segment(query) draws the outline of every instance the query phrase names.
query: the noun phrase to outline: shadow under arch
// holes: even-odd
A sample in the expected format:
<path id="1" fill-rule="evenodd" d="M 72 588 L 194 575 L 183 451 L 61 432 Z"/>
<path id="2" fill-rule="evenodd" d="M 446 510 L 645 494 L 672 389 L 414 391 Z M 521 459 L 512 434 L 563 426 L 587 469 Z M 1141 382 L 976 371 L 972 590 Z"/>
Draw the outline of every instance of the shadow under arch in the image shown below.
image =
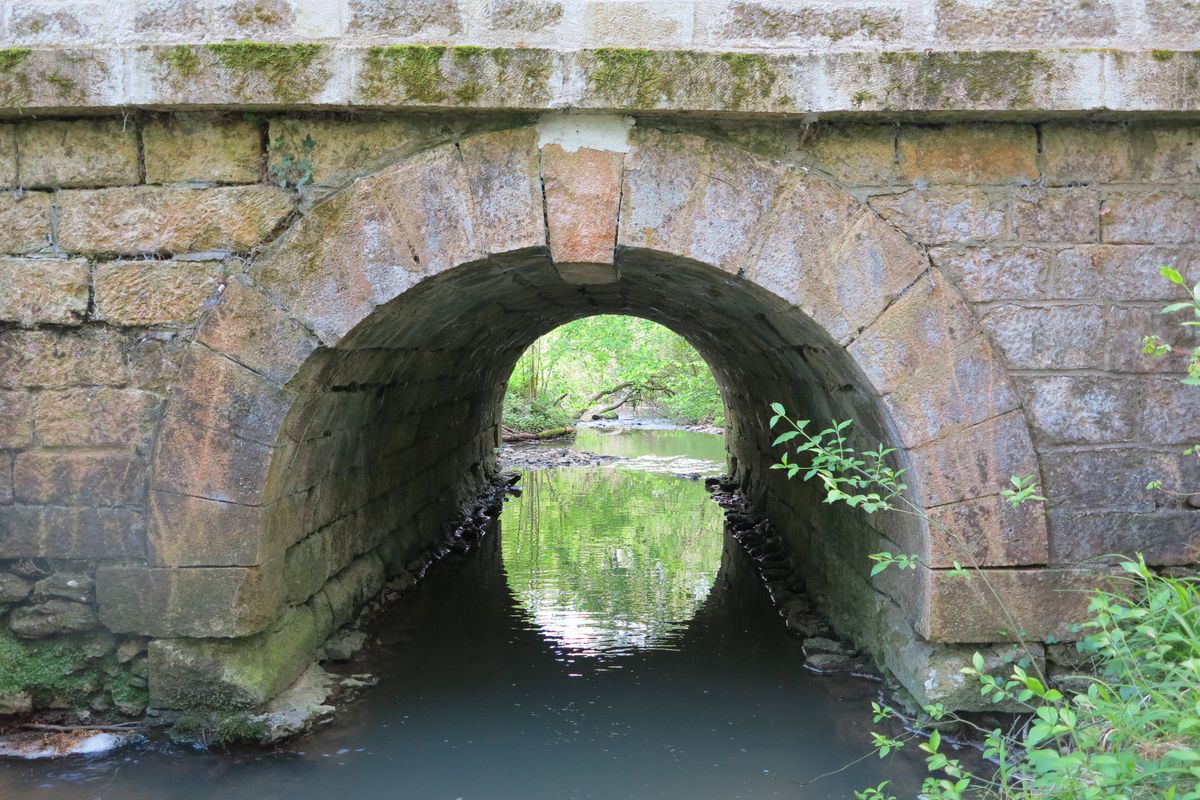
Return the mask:
<path id="1" fill-rule="evenodd" d="M 639 130 L 629 154 L 541 147 L 532 128 L 481 135 L 412 156 L 315 204 L 241 277 L 231 280 L 199 326 L 171 392 L 152 460 L 148 564 L 109 568 L 98 577 L 101 612 L 110 629 L 151 635 L 151 692 L 166 708 L 217 696 L 246 706 L 269 698 L 297 675 L 322 641 L 432 538 L 495 469 L 494 455 L 504 383 L 521 352 L 540 335 L 574 318 L 601 313 L 632 314 L 663 324 L 687 338 L 711 365 L 729 411 L 728 443 L 743 490 L 788 537 L 843 633 L 874 652 L 918 695 L 925 662 L 940 645 L 1010 639 L 987 596 L 946 576 L 956 551 L 915 516 L 865 514 L 822 504 L 814 488 L 769 470 L 777 455 L 767 423 L 771 401 L 812 420 L 853 419 L 864 444 L 896 444 L 915 499 L 933 517 L 965 531 L 974 555 L 1005 591 L 1062 581 L 1064 570 L 1010 569 L 1046 563 L 1045 523 L 1039 510 L 1004 516 L 999 491 L 1009 475 L 1039 472 L 1024 418 L 1004 369 L 966 302 L 917 247 L 846 193 L 823 180 L 697 137 Z M 870 576 L 866 553 L 884 549 L 918 553 L 924 564 L 915 574 Z M 1031 637 L 1064 630 L 1066 620 L 1030 608 L 1020 622 Z"/>

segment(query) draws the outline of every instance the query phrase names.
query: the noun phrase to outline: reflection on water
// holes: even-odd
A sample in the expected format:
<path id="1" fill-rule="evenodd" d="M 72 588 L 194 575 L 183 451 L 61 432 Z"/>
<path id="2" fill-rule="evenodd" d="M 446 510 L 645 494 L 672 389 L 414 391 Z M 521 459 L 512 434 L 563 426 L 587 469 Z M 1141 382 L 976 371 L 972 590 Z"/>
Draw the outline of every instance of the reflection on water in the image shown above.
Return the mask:
<path id="1" fill-rule="evenodd" d="M 785 631 L 748 559 L 714 524 L 716 510 L 695 482 L 598 467 L 526 476 L 527 496 L 507 505 L 500 530 L 465 557 L 443 561 L 371 630 L 372 648 L 340 671 L 377 674 L 382 681 L 318 731 L 274 750 L 198 753 L 159 744 L 105 758 L 0 765 L 0 797 L 27 800 L 331 800 L 540 800 L 638 798 L 839 800 L 888 778 L 897 798 L 915 797 L 922 766 L 916 756 L 871 757 L 809 786 L 806 781 L 868 754 L 874 686 L 849 679 L 813 676 L 803 670 L 800 642 Z"/>
<path id="2" fill-rule="evenodd" d="M 567 469 L 527 472 L 522 480 L 523 494 L 509 503 L 503 514 L 501 548 L 509 590 L 549 643 L 566 659 L 586 656 L 607 662 L 634 649 L 669 648 L 708 595 L 720 565 L 722 514 L 699 483 L 648 473 L 602 469 Z"/>

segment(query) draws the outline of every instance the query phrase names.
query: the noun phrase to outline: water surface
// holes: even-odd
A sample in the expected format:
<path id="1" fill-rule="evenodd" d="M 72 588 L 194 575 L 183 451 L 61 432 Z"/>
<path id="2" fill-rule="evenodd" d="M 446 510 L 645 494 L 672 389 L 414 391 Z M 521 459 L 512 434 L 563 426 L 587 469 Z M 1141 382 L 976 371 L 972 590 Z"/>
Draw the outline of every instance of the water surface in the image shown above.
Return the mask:
<path id="1" fill-rule="evenodd" d="M 381 680 L 318 732 L 275 749 L 204 753 L 153 743 L 106 757 L 0 765 L 0 798 L 106 800 L 283 798 L 298 800 L 367 798 L 561 800 L 565 798 L 666 798 L 694 800 L 853 798 L 853 790 L 890 778 L 898 797 L 914 797 L 920 771 L 917 760 L 869 759 L 809 785 L 805 782 L 869 753 L 871 683 L 812 675 L 803 670 L 800 642 L 787 633 L 745 556 L 721 530 L 719 511 L 698 482 L 612 465 L 527 474 L 524 495 L 507 503 L 500 529 L 471 554 L 441 562 L 371 630 L 373 644 L 357 661 L 334 668 L 347 673 L 374 672 Z M 640 431 L 637 438 L 597 438 L 626 457 L 679 455 L 701 460 L 719 457 L 720 438 L 676 431 Z"/>

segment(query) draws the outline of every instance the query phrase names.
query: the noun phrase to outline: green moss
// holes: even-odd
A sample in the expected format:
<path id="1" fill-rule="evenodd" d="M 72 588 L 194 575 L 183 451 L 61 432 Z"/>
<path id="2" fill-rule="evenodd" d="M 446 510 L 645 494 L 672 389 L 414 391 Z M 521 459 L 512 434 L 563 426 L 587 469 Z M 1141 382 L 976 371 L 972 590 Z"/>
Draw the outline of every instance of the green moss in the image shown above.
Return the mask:
<path id="1" fill-rule="evenodd" d="M 64 697 L 73 702 L 82 701 L 90 689 L 95 688 L 97 673 L 87 667 L 89 659 L 79 646 L 67 640 L 47 640 L 27 641 L 19 640 L 8 631 L 0 631 L 0 695 L 17 694 L 27 691 L 38 695 Z"/>
<path id="2" fill-rule="evenodd" d="M 283 44 L 255 42 L 227 42 L 205 45 L 206 49 L 213 53 L 224 67 L 246 75 L 259 75 L 268 85 L 277 99 L 289 101 L 302 99 L 311 93 L 313 89 L 311 77 L 305 80 L 305 76 L 314 66 L 325 50 L 323 45 L 314 43 Z"/>
<path id="3" fill-rule="evenodd" d="M 110 679 L 107 686 L 109 694 L 114 704 L 118 706 L 127 708 L 138 707 L 144 708 L 149 702 L 149 694 L 147 688 L 133 684 L 134 676 L 127 671 L 117 671 Z"/>
<path id="4" fill-rule="evenodd" d="M 860 106 L 870 101 L 874 100 L 874 94 L 865 90 L 861 90 L 853 94 L 852 101 L 855 106 Z"/>
<path id="5" fill-rule="evenodd" d="M 1169 61 L 1174 58 L 1175 54 L 1174 51 L 1159 49 L 1151 50 L 1151 55 L 1153 59 L 1162 62 Z"/>
<path id="6" fill-rule="evenodd" d="M 625 106 L 642 107 L 657 105 L 663 101 L 673 99 L 676 88 L 676 80 L 665 68 L 666 53 L 647 49 L 597 48 L 593 54 L 597 63 L 587 76 L 592 88 L 609 100 Z"/>
<path id="7" fill-rule="evenodd" d="M 724 53 L 719 56 L 720 60 L 728 66 L 731 78 L 731 89 L 727 106 L 732 110 L 739 110 L 751 101 L 768 97 L 776 78 L 775 74 L 768 61 L 764 56 L 746 53 Z"/>
<path id="8" fill-rule="evenodd" d="M 167 66 L 172 73 L 184 79 L 193 77 L 199 72 L 200 62 L 199 56 L 193 48 L 187 45 L 178 45 L 158 55 L 159 60 Z"/>
<path id="9" fill-rule="evenodd" d="M 451 48 L 452 58 L 456 65 L 465 65 L 471 62 L 476 58 L 486 53 L 488 49 L 478 46 L 456 46 Z"/>
<path id="10" fill-rule="evenodd" d="M 392 85 L 399 84 L 404 91 L 406 99 L 424 103 L 439 103 L 448 99 L 444 87 L 446 78 L 441 69 L 441 58 L 447 49 L 442 46 L 404 45 L 370 47 L 367 52 L 362 76 L 364 83 L 363 93 L 369 98 L 386 96 Z"/>
<path id="11" fill-rule="evenodd" d="M 55 72 L 44 77 L 44 80 L 55 87 L 63 98 L 77 98 L 82 97 L 83 93 L 77 82 L 68 77 Z"/>
<path id="12" fill-rule="evenodd" d="M 479 82 L 469 82 L 461 85 L 453 90 L 452 94 L 457 101 L 464 104 L 468 104 L 476 100 L 483 94 L 484 88 Z"/>
<path id="13" fill-rule="evenodd" d="M 960 90 L 973 103 L 1019 108 L 1033 105 L 1033 86 L 1035 81 L 1049 74 L 1053 64 L 1035 51 L 996 51 L 976 53 L 938 53 L 903 52 L 880 54 L 880 63 L 898 70 L 900 80 L 889 87 L 889 95 L 897 93 L 910 104 L 932 106 L 942 104 Z"/>
<path id="14" fill-rule="evenodd" d="M 0 48 L 0 73 L 5 73 L 10 72 L 16 67 L 27 59 L 32 52 L 31 48 L 21 47 L 12 47 L 8 48 Z"/>
<path id="15" fill-rule="evenodd" d="M 217 743 L 223 745 L 257 742 L 262 741 L 268 732 L 268 726 L 264 721 L 252 719 L 248 714 L 234 714 L 222 718 L 218 720 L 213 731 L 213 740 Z"/>

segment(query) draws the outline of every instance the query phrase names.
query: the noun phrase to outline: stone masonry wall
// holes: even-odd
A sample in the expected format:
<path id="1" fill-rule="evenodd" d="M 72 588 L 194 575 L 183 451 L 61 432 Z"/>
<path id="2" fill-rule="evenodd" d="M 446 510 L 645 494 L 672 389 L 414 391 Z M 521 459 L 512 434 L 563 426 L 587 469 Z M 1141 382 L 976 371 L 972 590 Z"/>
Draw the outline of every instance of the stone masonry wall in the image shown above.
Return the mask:
<path id="1" fill-rule="evenodd" d="M 91 609 L 90 579 L 98 567 L 147 561 L 156 545 L 145 538 L 149 461 L 162 409 L 197 319 L 297 212 L 351 180 L 425 147 L 471 131 L 514 126 L 515 117 L 192 114 L 142 114 L 121 118 L 40 120 L 0 124 L 0 458 L 0 646 L 65 647 L 89 673 L 88 696 L 132 697 L 119 664 L 140 663 L 142 640 L 114 638 Z M 1178 384 L 1179 361 L 1156 362 L 1138 353 L 1143 334 L 1178 332 L 1157 310 L 1175 296 L 1156 270 L 1164 262 L 1200 281 L 1200 127 L 1193 122 L 1144 120 L 963 123 L 760 123 L 646 118 L 639 125 L 688 130 L 827 175 L 917 242 L 972 301 L 1022 394 L 1048 496 L 1051 562 L 1064 567 L 1115 552 L 1144 551 L 1154 565 L 1195 564 L 1200 546 L 1200 512 L 1180 499 L 1144 491 L 1150 477 L 1178 487 L 1200 486 L 1200 466 L 1179 452 L 1200 437 L 1200 395 Z M 383 574 L 381 547 L 391 516 L 413 487 L 381 484 L 375 506 L 347 493 L 347 475 L 322 475 L 323 450 L 315 446 L 296 462 L 333 502 L 316 510 L 331 517 L 279 516 L 292 545 L 271 579 L 287 580 L 294 613 L 317 616 L 317 597 L 353 578 L 361 589 Z M 794 519 L 842 606 L 850 628 L 881 609 L 854 604 L 872 596 L 861 575 L 862 542 L 820 536 L 838 521 L 813 512 L 800 496 L 761 496 L 773 517 Z M 495 374 L 450 386 L 470 359 L 423 366 L 432 394 L 410 400 L 431 412 L 426 429 L 441 429 L 466 416 L 494 424 L 485 407 L 500 389 Z M 330 363 L 314 372 L 313 396 L 328 391 L 332 422 L 345 424 L 347 445 L 370 440 L 381 419 L 370 415 L 372 368 Z M 443 472 L 429 478 L 428 499 L 415 513 L 413 551 L 453 512 L 460 476 Z M 466 436 L 439 446 L 454 465 L 487 461 L 478 441 Z M 276 185 L 304 158 L 313 179 L 299 190 Z M 329 543 L 329 524 L 346 517 L 352 532 L 338 548 Z M 437 386 L 459 399 L 474 395 L 475 408 L 437 405 Z M 51 702 L 61 687 L 46 686 L 12 703 Z M 491 344 L 498 358 L 519 343 L 519 330 Z M 406 402 L 403 388 L 377 407 L 396 415 Z M 378 463 L 360 463 L 366 477 L 389 457 L 377 447 Z M 333 390 L 339 369 L 360 379 Z M 231 432 L 254 441 L 254 428 Z M 342 593 L 352 609 L 358 589 Z M 54 589 L 74 581 L 69 597 Z M 208 563 L 198 545 L 196 567 Z"/>

